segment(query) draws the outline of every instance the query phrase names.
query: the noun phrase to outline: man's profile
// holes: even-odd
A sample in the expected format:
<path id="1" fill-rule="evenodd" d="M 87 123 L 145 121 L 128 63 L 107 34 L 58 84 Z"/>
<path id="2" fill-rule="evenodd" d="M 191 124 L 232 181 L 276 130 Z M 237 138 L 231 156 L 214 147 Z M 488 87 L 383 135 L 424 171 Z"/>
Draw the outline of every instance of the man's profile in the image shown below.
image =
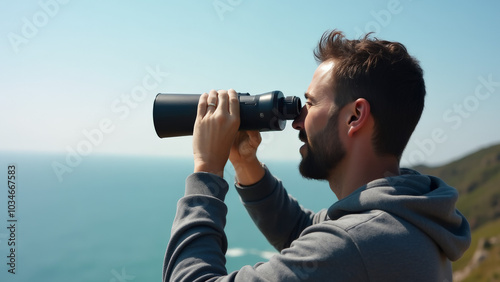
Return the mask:
<path id="1" fill-rule="evenodd" d="M 163 281 L 452 281 L 451 262 L 460 258 L 470 245 L 470 229 L 467 221 L 455 207 L 458 192 L 438 178 L 421 174 L 416 171 L 398 167 L 404 149 L 421 116 L 424 107 L 425 87 L 422 70 L 417 60 L 409 55 L 403 44 L 370 38 L 368 35 L 358 40 L 347 40 L 341 32 L 334 30 L 323 34 L 314 53 L 319 65 L 305 94 L 306 103 L 293 125 L 304 145 L 299 149 L 302 158 L 299 168 L 301 174 L 306 178 L 326 180 L 339 201 L 317 213 L 302 208 L 296 200 L 287 194 L 281 182 L 257 159 L 256 152 L 261 140 L 258 132 L 238 132 L 239 121 L 239 103 L 235 90 L 213 90 L 200 96 L 193 136 L 194 173 L 186 178 L 185 196 L 179 200 L 170 240 L 166 252 L 163 273 Z M 227 208 L 223 201 L 229 188 L 227 182 L 222 178 L 224 167 L 229 158 L 236 172 L 236 189 L 252 219 L 267 239 L 280 252 L 267 261 L 227 274 L 224 254 L 227 248 L 227 240 L 224 231 Z"/>

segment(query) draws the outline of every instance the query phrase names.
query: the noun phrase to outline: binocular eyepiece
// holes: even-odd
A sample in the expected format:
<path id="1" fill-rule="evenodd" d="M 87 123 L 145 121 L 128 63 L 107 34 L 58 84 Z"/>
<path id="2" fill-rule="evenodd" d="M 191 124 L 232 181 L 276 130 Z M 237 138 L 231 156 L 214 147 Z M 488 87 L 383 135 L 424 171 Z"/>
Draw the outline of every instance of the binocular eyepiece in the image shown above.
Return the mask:
<path id="1" fill-rule="evenodd" d="M 247 93 L 238 93 L 240 105 L 240 130 L 279 131 L 283 130 L 286 124 L 286 120 L 293 120 L 300 114 L 301 106 L 300 98 L 293 96 L 289 96 L 285 97 L 281 91 L 274 91 L 253 96 Z M 159 93 L 155 99 L 153 107 L 153 119 L 154 125 L 157 135 L 161 138 L 192 135 L 197 112 L 197 107 L 200 95 L 198 94 L 167 94 Z"/>

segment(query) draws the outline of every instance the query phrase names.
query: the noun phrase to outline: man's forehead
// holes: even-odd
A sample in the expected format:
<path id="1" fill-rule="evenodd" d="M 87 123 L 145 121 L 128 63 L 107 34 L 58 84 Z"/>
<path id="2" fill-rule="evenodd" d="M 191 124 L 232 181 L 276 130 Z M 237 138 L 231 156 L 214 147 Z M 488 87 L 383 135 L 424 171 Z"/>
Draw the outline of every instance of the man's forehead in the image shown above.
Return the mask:
<path id="1" fill-rule="evenodd" d="M 322 96 L 326 93 L 329 97 L 332 92 L 332 86 L 333 80 L 332 82 L 333 69 L 336 63 L 332 60 L 327 60 L 329 61 L 322 62 L 317 68 L 315 72 L 311 83 L 308 89 L 304 95 L 306 99 L 315 100 L 316 96 Z"/>
<path id="2" fill-rule="evenodd" d="M 330 81 L 332 77 L 333 73 L 333 69 L 335 66 L 335 61 L 331 60 L 323 62 L 317 67 L 313 75 L 313 79 L 317 82 L 324 80 Z"/>
<path id="3" fill-rule="evenodd" d="M 335 65 L 335 61 L 333 60 L 329 60 L 324 62 L 323 62 L 318 66 L 317 71 L 324 73 L 327 73 L 331 72 L 331 71 Z"/>

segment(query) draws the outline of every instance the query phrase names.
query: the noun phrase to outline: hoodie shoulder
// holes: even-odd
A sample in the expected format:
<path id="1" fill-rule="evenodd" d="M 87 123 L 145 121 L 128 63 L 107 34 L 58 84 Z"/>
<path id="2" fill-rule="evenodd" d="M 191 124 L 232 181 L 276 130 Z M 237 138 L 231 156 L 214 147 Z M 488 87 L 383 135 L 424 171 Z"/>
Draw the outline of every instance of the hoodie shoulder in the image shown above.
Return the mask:
<path id="1" fill-rule="evenodd" d="M 396 220 L 386 221 L 385 228 L 395 228 L 399 225 L 407 225 L 432 239 L 440 250 L 451 260 L 456 260 L 461 257 L 470 245 L 470 230 L 468 222 L 462 214 L 456 209 L 455 204 L 458 198 L 458 194 L 456 190 L 437 177 L 422 175 L 414 170 L 402 169 L 399 176 L 377 179 L 360 188 L 347 197 L 339 201 L 330 207 L 328 214 L 331 219 L 339 219 L 345 216 L 356 214 L 370 213 L 374 211 L 382 211 Z"/>
<path id="2" fill-rule="evenodd" d="M 441 277 L 440 281 L 451 280 L 451 264 L 438 245 L 418 227 L 386 211 L 376 209 L 361 213 L 344 215 L 336 220 L 332 220 L 322 223 L 343 229 L 355 245 L 361 257 L 368 276 L 375 281 L 408 281 L 408 277 L 413 281 L 434 281 L 437 277 Z"/>

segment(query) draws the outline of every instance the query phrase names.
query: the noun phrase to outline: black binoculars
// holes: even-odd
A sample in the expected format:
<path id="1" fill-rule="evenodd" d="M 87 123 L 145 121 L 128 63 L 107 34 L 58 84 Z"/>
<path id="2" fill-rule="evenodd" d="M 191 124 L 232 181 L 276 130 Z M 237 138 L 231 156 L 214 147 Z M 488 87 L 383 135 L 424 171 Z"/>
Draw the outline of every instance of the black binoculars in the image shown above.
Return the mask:
<path id="1" fill-rule="evenodd" d="M 293 96 L 289 96 L 285 97 L 281 91 L 274 91 L 253 96 L 247 93 L 238 93 L 240 105 L 240 130 L 279 131 L 283 130 L 286 124 L 286 120 L 293 120 L 299 115 L 302 108 L 300 98 Z M 192 135 L 197 112 L 197 107 L 200 95 L 198 94 L 169 94 L 159 93 L 155 99 L 153 107 L 153 119 L 154 125 L 157 135 L 161 138 Z"/>

